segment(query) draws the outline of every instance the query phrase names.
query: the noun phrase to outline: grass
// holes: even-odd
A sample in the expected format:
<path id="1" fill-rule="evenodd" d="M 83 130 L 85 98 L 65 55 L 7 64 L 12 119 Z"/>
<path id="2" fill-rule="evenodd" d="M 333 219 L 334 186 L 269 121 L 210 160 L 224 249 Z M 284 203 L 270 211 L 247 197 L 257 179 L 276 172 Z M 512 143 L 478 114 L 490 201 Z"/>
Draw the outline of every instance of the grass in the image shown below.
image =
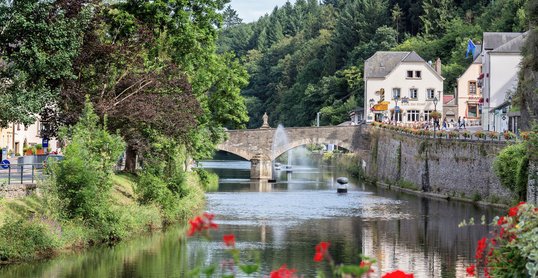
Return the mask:
<path id="1" fill-rule="evenodd" d="M 61 212 L 52 213 L 48 210 L 50 199 L 33 195 L 19 199 L 0 199 L 0 263 L 26 261 L 52 256 L 60 252 L 85 248 L 98 241 L 100 232 L 88 226 L 80 220 L 62 220 L 57 214 Z M 162 209 L 155 204 L 141 205 L 137 202 L 135 190 L 137 178 L 132 175 L 120 174 L 112 177 L 113 185 L 110 193 L 111 201 L 110 209 L 119 217 L 119 230 L 123 231 L 121 239 L 130 239 L 146 232 L 163 228 L 164 218 Z M 205 203 L 204 190 L 201 181 L 196 173 L 186 173 L 186 195 L 177 202 L 176 220 L 187 220 L 204 208 Z M 213 183 L 218 183 L 218 177 L 209 175 L 209 185 L 204 186 L 211 189 Z M 22 230 L 19 237 L 18 230 Z M 26 237 L 29 241 L 23 241 Z"/>

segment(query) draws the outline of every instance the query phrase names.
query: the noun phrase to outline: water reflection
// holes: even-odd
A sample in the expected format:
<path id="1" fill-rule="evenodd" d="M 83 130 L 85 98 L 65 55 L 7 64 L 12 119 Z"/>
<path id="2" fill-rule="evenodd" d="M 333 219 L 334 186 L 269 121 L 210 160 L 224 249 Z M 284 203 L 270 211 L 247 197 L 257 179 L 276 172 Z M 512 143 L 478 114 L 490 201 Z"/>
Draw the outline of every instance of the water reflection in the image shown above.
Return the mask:
<path id="1" fill-rule="evenodd" d="M 359 253 L 376 258 L 376 276 L 396 268 L 415 273 L 415 277 L 465 277 L 465 267 L 473 258 L 477 240 L 488 232 L 487 228 L 478 226 L 458 228 L 458 223 L 471 217 L 479 219 L 483 214 L 489 222 L 499 210 L 477 207 L 470 204 L 422 198 L 407 194 L 361 184 L 351 179 L 348 194 L 337 194 L 335 179 L 344 174 L 333 168 L 319 167 L 294 167 L 292 172 L 279 172 L 277 183 L 253 182 L 248 178 L 249 162 L 201 162 L 221 176 L 219 191 L 207 194 L 208 210 L 216 214 L 220 228 L 210 241 L 195 237 L 185 241 L 180 236 L 183 232 L 180 227 L 110 248 L 97 248 L 79 255 L 69 255 L 46 262 L 0 268 L 0 277 L 184 277 L 188 271 L 199 265 L 209 265 L 230 257 L 221 239 L 223 234 L 234 233 L 244 260 L 250 251 L 255 251 L 262 259 L 260 278 L 284 263 L 308 277 L 314 277 L 316 268 L 328 266 L 313 262 L 314 246 L 321 241 L 331 241 L 330 251 L 335 261 L 345 263 L 359 263 Z"/>

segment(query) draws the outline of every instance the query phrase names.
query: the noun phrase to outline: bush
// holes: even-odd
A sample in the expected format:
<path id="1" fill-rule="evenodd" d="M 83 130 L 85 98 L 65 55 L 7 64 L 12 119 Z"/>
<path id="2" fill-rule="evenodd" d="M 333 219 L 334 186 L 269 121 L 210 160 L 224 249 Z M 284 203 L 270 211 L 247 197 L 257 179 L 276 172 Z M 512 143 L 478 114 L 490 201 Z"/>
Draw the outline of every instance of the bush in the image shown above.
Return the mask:
<path id="1" fill-rule="evenodd" d="M 110 209 L 110 190 L 112 186 L 111 176 L 113 172 L 113 167 L 124 148 L 124 144 L 119 136 L 109 134 L 106 128 L 106 118 L 103 126 L 99 126 L 99 117 L 94 113 L 92 104 L 87 100 L 82 117 L 79 122 L 73 128 L 72 134 L 64 153 L 64 161 L 51 166 L 55 183 L 51 190 L 58 198 L 64 206 L 61 210 L 64 217 L 71 219 L 80 218 L 96 229 L 103 232 L 102 239 L 117 239 L 121 234 L 116 228 L 118 218 Z M 63 138 L 68 138 L 65 128 L 61 133 Z"/>
<path id="2" fill-rule="evenodd" d="M 490 238 L 485 237 L 478 241 L 475 255 L 476 265 L 472 265 L 467 268 L 468 276 L 489 277 L 538 277 L 538 263 L 536 256 L 538 253 L 538 232 L 538 208 L 521 202 L 520 204 L 509 209 L 508 215 L 496 217 L 491 225 Z"/>
<path id="3" fill-rule="evenodd" d="M 502 150 L 494 161 L 493 167 L 496 174 L 500 179 L 502 185 L 509 189 L 516 194 L 517 194 L 520 199 L 524 199 L 526 195 L 528 176 L 528 165 L 527 148 L 525 143 L 521 143 L 508 146 Z"/>
<path id="4" fill-rule="evenodd" d="M 56 245 L 57 240 L 50 230 L 47 229 L 47 226 L 38 220 L 8 220 L 0 229 L 0 261 L 18 261 L 35 259 L 37 257 L 52 255 L 52 250 Z"/>

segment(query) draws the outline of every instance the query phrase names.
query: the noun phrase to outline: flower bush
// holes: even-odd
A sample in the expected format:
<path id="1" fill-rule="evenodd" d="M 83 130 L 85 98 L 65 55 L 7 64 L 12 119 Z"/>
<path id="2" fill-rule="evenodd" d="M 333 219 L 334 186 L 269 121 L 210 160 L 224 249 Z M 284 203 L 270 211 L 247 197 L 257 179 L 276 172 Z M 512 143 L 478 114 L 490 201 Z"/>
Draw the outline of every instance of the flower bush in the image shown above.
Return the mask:
<path id="1" fill-rule="evenodd" d="M 487 134 L 489 138 L 494 139 L 498 139 L 499 137 L 499 133 L 493 131 L 489 131 L 491 132 L 487 132 L 489 133 Z"/>
<path id="2" fill-rule="evenodd" d="M 482 139 L 486 137 L 486 134 L 482 131 L 478 131 L 474 133 L 474 137 L 475 136 L 478 138 Z"/>
<path id="3" fill-rule="evenodd" d="M 448 132 L 448 134 L 449 138 L 454 139 L 458 139 L 460 137 L 460 133 L 457 131 L 452 131 Z"/>
<path id="4" fill-rule="evenodd" d="M 504 133 L 503 131 L 503 138 L 506 140 L 512 140 L 516 137 L 515 134 L 509 131 L 505 131 Z"/>
<path id="5" fill-rule="evenodd" d="M 374 271 L 371 266 L 376 261 L 362 255 L 360 264 L 354 265 L 336 264 L 329 253 L 330 242 L 323 241 L 315 246 L 315 254 L 312 261 L 322 264 L 325 261 L 329 263 L 332 269 L 333 277 L 343 277 L 347 278 L 362 277 L 369 277 Z M 229 278 L 236 277 L 236 272 L 239 270 L 248 275 L 250 275 L 259 271 L 259 261 L 253 264 L 241 263 L 239 250 L 235 247 L 236 239 L 234 234 L 225 234 L 222 239 L 232 258 L 221 262 L 220 264 L 222 277 L 227 277 Z M 196 217 L 189 221 L 189 227 L 187 233 L 189 237 L 199 234 L 206 238 L 210 238 L 210 230 L 214 230 L 218 229 L 218 225 L 213 222 L 214 214 L 206 213 Z M 279 268 L 270 272 L 269 278 L 295 278 L 299 277 L 296 269 L 289 269 L 285 263 Z M 189 273 L 190 276 L 200 275 L 200 272 L 209 277 L 215 274 L 216 268 L 215 264 L 202 269 L 196 268 Z M 382 276 L 382 278 L 413 278 L 414 274 L 408 274 L 400 270 L 396 270 Z M 317 277 L 325 277 L 324 272 L 318 271 Z"/>
<path id="6" fill-rule="evenodd" d="M 466 139 L 471 137 L 471 133 L 468 131 L 464 131 L 462 134 L 463 137 L 466 138 Z"/>
<path id="7" fill-rule="evenodd" d="M 507 216 L 496 217 L 491 225 L 494 229 L 489 237 L 485 237 L 479 240 L 475 254 L 476 263 L 466 268 L 467 276 L 474 277 L 538 277 L 538 208 L 522 202 L 517 205 L 509 209 Z"/>

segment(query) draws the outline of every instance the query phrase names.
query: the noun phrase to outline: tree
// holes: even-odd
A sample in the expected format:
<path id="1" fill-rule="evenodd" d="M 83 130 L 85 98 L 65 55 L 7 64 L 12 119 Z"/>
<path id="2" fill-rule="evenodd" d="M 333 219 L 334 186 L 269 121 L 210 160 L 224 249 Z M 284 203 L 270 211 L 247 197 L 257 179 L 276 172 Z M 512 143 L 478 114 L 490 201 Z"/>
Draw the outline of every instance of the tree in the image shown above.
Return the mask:
<path id="1" fill-rule="evenodd" d="M 0 69 L 0 77 L 7 81 L 7 88 L 0 97 L 0 125 L 5 126 L 10 122 L 17 122 L 30 125 L 43 108 L 56 100 L 64 81 L 76 78 L 72 70 L 72 61 L 79 53 L 84 33 L 93 14 L 92 10 L 86 1 L 64 1 L 58 2 L 36 1 L 14 1 L 0 6 L 0 61 L 4 62 Z"/>
<path id="2" fill-rule="evenodd" d="M 236 10 L 232 9 L 230 5 L 226 6 L 226 7 L 222 13 L 223 21 L 223 25 L 224 29 L 227 29 L 231 27 L 234 27 L 241 24 L 242 23 L 242 19 L 238 15 Z"/>
<path id="3" fill-rule="evenodd" d="M 448 26 L 448 24 L 453 17 L 453 12 L 454 0 L 423 0 L 423 8 L 424 14 L 420 16 L 420 18 L 423 24 L 423 28 L 424 34 L 436 37 L 440 36 Z"/>
<path id="4" fill-rule="evenodd" d="M 538 87 L 538 79 L 537 75 L 538 69 L 538 3 L 535 1 L 529 1 L 527 5 L 527 15 L 530 22 L 530 27 L 522 52 L 523 57 L 520 70 L 518 75 L 519 77 L 518 85 L 514 100 L 515 105 L 519 107 L 521 112 L 521 124 L 520 128 L 523 130 L 530 130 L 532 126 L 538 124 L 538 95 L 536 91 Z"/>

